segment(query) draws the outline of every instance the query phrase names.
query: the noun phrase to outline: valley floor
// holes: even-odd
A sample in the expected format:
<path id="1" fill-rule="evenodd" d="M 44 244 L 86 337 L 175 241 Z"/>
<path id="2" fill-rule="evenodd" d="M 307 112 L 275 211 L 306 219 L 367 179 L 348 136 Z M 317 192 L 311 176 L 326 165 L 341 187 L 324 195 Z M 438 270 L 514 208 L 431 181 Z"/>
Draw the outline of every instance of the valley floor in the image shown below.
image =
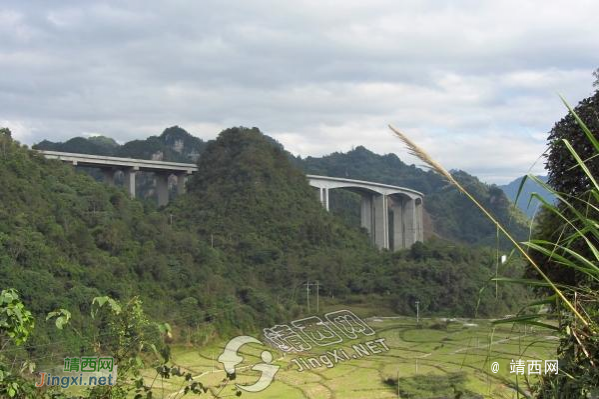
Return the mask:
<path id="1" fill-rule="evenodd" d="M 399 398 L 455 397 L 460 392 L 464 392 L 463 398 L 516 398 L 515 386 L 526 391 L 525 375 L 510 374 L 510 362 L 519 360 L 549 360 L 554 358 L 557 339 L 546 330 L 513 330 L 507 325 L 494 328 L 488 320 L 442 319 L 423 319 L 418 327 L 414 318 L 396 317 L 371 317 L 366 320 L 376 332 L 376 338 L 384 338 L 389 350 L 366 356 L 340 361 L 332 367 L 321 366 L 300 372 L 296 355 L 286 355 L 276 350 L 260 346 L 246 345 L 240 353 L 244 356 L 244 363 L 238 366 L 237 378 L 234 383 L 251 385 L 259 379 L 261 373 L 250 369 L 254 365 L 261 362 L 259 355 L 265 348 L 272 352 L 276 365 L 280 366 L 273 383 L 264 390 L 257 393 L 242 392 L 241 398 L 290 399 L 319 399 L 398 398 L 396 380 L 400 377 Z M 218 387 L 226 376 L 221 364 L 217 360 L 226 343 L 199 349 L 176 347 L 173 351 L 173 361 L 186 372 L 190 372 L 195 380 L 213 389 L 224 397 L 235 397 L 233 383 L 225 387 Z M 156 397 L 172 399 L 182 397 L 183 378 L 175 378 L 154 383 Z M 336 346 L 351 354 L 353 345 L 374 339 L 363 337 L 351 342 L 344 342 Z M 323 350 L 300 355 L 305 359 L 325 354 Z M 492 371 L 493 361 L 499 364 L 497 374 Z M 154 378 L 155 373 L 148 370 L 147 378 Z M 197 397 L 210 397 L 209 393 Z"/>

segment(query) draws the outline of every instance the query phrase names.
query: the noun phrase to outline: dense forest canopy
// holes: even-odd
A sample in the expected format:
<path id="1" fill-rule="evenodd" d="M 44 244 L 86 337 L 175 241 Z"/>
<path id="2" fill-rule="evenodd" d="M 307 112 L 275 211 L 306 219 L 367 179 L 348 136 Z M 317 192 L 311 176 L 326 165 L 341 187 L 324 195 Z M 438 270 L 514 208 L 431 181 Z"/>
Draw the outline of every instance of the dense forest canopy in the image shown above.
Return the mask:
<path id="1" fill-rule="evenodd" d="M 292 162 L 306 173 L 372 181 L 411 188 L 425 193 L 425 233 L 427 237 L 435 236 L 467 244 L 494 246 L 496 241 L 496 231 L 493 225 L 477 210 L 471 202 L 436 174 L 404 163 L 394 154 L 378 155 L 361 146 L 346 153 L 337 152 L 323 157 L 296 157 L 285 151 L 282 145 L 268 136 L 264 136 L 269 143 L 281 149 Z M 152 136 L 145 140 L 135 140 L 116 147 L 105 146 L 111 139 L 99 137 L 86 138 L 74 138 L 63 143 L 40 142 L 34 148 L 42 149 L 171 161 L 195 162 L 205 150 L 207 143 L 193 136 L 179 126 L 168 128 L 159 136 Z M 463 171 L 453 171 L 454 175 L 470 190 L 519 238 L 524 239 L 528 231 L 526 216 L 510 202 L 501 188 L 483 183 L 473 176 Z M 359 227 L 359 196 L 340 190 L 332 190 L 331 195 L 332 211 L 354 227 Z M 139 195 L 143 198 L 155 195 L 151 177 L 141 176 L 138 186 Z M 99 180 L 102 176 L 97 172 L 96 176 Z M 507 247 L 503 241 L 502 246 Z"/>
<path id="2" fill-rule="evenodd" d="M 420 245 L 435 265 L 444 265 L 444 279 L 430 280 L 421 273 L 404 273 L 404 277 L 397 279 L 397 273 L 418 263 L 427 268 L 427 256 L 412 258 L 408 255 L 381 253 L 373 247 L 365 233 L 322 209 L 301 171 L 290 162 L 286 153 L 256 129 L 235 128 L 226 130 L 208 146 L 200 160 L 200 171 L 189 183 L 189 193 L 161 211 L 128 198 L 124 191 L 107 187 L 67 165 L 45 159 L 5 136 L 3 142 L 1 180 L 0 240 L 2 271 L 0 277 L 2 286 L 17 288 L 35 313 L 41 314 L 59 307 L 74 309 L 74 322 L 84 324 L 91 297 L 103 294 L 125 299 L 136 292 L 144 299 L 152 316 L 177 320 L 182 303 L 195 303 L 197 312 L 232 305 L 238 317 L 228 316 L 230 326 L 247 321 L 247 326 L 273 320 L 302 305 L 303 298 L 296 291 L 306 279 L 320 279 L 324 295 L 339 297 L 360 294 L 376 294 L 388 299 L 390 305 L 406 312 L 393 296 L 406 295 L 398 286 L 431 286 L 428 294 L 422 291 L 422 296 L 433 295 L 435 284 L 444 285 L 449 281 L 455 281 L 454 301 L 435 304 L 431 297 L 431 311 L 471 314 L 476 298 L 470 294 L 483 286 L 492 273 L 483 251 L 436 242 Z M 488 304 L 489 312 L 506 310 L 510 303 L 497 307 Z M 452 253 L 469 253 L 456 262 Z M 463 283 L 472 286 L 467 290 L 461 290 Z M 211 319 L 208 311 L 201 317 Z"/>
<path id="3" fill-rule="evenodd" d="M 15 289 L 38 323 L 29 340 L 15 354 L 22 360 L 32 357 L 44 359 L 52 341 L 52 358 L 61 353 L 86 353 L 104 324 L 90 322 L 92 299 L 106 295 L 128 306 L 136 314 L 142 305 L 151 319 L 169 322 L 174 327 L 175 339 L 200 343 L 250 331 L 307 313 L 303 285 L 307 281 L 320 281 L 322 301 L 333 303 L 362 303 L 384 310 L 413 315 L 415 300 L 420 302 L 420 311 L 430 315 L 476 317 L 512 313 L 527 292 L 520 286 L 500 286 L 498 292 L 490 279 L 496 275 L 516 277 L 523 273 L 516 264 L 497 268 L 494 251 L 433 238 L 396 253 L 375 249 L 365 231 L 324 210 L 297 163 L 284 149 L 257 129 L 233 128 L 223 131 L 216 140 L 209 142 L 198 159 L 199 172 L 190 179 L 189 191 L 161 210 L 144 201 L 130 199 L 123 189 L 108 187 L 87 174 L 57 160 L 49 160 L 14 141 L 7 130 L 0 135 L 0 248 L 0 286 Z M 71 316 L 68 330 L 55 330 L 53 320 L 44 322 L 46 313 L 67 308 Z"/>

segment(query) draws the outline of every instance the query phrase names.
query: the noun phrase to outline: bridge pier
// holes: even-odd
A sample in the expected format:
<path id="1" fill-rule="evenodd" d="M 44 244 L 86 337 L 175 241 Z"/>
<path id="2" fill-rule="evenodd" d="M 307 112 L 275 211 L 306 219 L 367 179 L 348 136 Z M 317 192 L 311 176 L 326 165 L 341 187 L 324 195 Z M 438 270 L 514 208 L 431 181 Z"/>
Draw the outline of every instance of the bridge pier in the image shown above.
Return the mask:
<path id="1" fill-rule="evenodd" d="M 373 243 L 380 249 L 390 249 L 390 236 L 389 209 L 391 201 L 389 196 L 382 194 L 361 193 L 361 227 L 365 228 L 371 237 Z"/>
<path id="2" fill-rule="evenodd" d="M 139 169 L 140 168 L 135 167 L 131 167 L 124 170 L 124 186 L 125 188 L 128 192 L 131 198 L 135 198 L 136 196 L 136 174 Z"/>
<path id="3" fill-rule="evenodd" d="M 373 239 L 376 246 L 380 249 L 389 249 L 389 233 L 388 210 L 388 199 L 386 195 L 382 194 L 373 197 L 372 201 L 373 205 L 372 211 L 374 222 Z"/>
<path id="4" fill-rule="evenodd" d="M 365 228 L 368 232 L 371 237 L 372 237 L 374 229 L 373 208 L 373 196 L 364 194 L 365 195 L 361 195 L 361 209 L 360 213 L 361 223 L 361 227 Z"/>
<path id="5" fill-rule="evenodd" d="M 415 242 L 417 241 L 424 242 L 424 225 L 423 206 L 423 202 L 421 198 L 417 198 L 413 200 L 415 204 L 415 217 L 414 222 L 416 226 L 415 228 L 416 232 L 415 237 Z"/>
<path id="6" fill-rule="evenodd" d="M 168 204 L 169 200 L 169 195 L 168 184 L 169 174 L 165 173 L 155 173 L 154 179 L 155 179 L 157 199 L 158 203 L 158 206 L 164 206 Z"/>
<path id="7" fill-rule="evenodd" d="M 405 202 L 403 209 L 404 237 L 404 246 L 409 247 L 418 241 L 423 241 L 422 220 L 422 201 L 419 199 L 416 199 Z"/>
<path id="8" fill-rule="evenodd" d="M 186 185 L 188 173 L 178 173 L 177 175 L 176 173 L 177 183 L 177 194 L 180 195 L 185 194 L 186 190 Z"/>
<path id="9" fill-rule="evenodd" d="M 114 178 L 117 171 L 116 169 L 112 168 L 103 168 L 101 169 L 103 176 L 103 180 L 106 184 L 110 186 L 114 186 Z"/>
<path id="10" fill-rule="evenodd" d="M 329 203 L 329 189 L 327 188 L 322 187 L 320 188 L 319 189 L 319 199 L 324 208 L 328 211 L 330 210 Z"/>
<path id="11" fill-rule="evenodd" d="M 404 240 L 404 225 L 403 208 L 403 204 L 406 200 L 401 197 L 397 196 L 392 196 L 390 199 L 390 208 L 392 212 L 393 222 L 393 230 L 392 234 L 393 240 L 393 244 L 392 249 L 395 251 L 406 247 Z"/>

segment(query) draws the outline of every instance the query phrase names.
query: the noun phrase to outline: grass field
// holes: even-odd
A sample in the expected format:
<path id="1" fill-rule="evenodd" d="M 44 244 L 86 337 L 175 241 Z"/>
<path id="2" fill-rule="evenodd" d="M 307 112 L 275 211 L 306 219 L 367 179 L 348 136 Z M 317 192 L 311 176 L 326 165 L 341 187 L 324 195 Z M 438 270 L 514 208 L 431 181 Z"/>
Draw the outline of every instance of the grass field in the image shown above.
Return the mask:
<path id="1" fill-rule="evenodd" d="M 282 398 L 297 399 L 337 398 L 342 399 L 375 398 L 398 398 L 397 376 L 399 379 L 399 398 L 517 398 L 515 387 L 526 390 L 524 379 L 508 372 L 511 360 L 545 360 L 555 358 L 556 339 L 546 330 L 512 330 L 510 326 L 493 327 L 488 320 L 465 320 L 423 319 L 418 326 L 414 318 L 394 317 L 371 317 L 366 320 L 376 332 L 376 338 L 384 338 L 389 350 L 367 356 L 345 359 L 330 367 L 324 366 L 301 371 L 297 358 L 319 357 L 325 350 L 283 356 L 282 352 L 268 347 L 248 345 L 242 347 L 244 362 L 238 366 L 236 384 L 254 384 L 262 373 L 249 369 L 260 361 L 260 353 L 266 349 L 271 352 L 279 369 L 273 383 L 260 393 L 243 392 L 241 397 L 252 398 L 278 399 Z M 235 395 L 232 383 L 223 388 L 218 387 L 226 375 L 217 359 L 224 347 L 223 343 L 200 349 L 174 347 L 173 361 L 203 385 L 212 387 L 224 397 Z M 184 384 L 180 377 L 154 382 L 155 395 L 165 398 L 179 398 L 178 392 Z M 344 349 L 346 354 L 353 354 L 352 346 L 374 339 L 363 336 L 353 341 L 345 341 L 333 347 Z M 493 362 L 499 362 L 499 371 L 493 374 L 491 366 Z M 209 393 L 196 397 L 210 397 Z"/>

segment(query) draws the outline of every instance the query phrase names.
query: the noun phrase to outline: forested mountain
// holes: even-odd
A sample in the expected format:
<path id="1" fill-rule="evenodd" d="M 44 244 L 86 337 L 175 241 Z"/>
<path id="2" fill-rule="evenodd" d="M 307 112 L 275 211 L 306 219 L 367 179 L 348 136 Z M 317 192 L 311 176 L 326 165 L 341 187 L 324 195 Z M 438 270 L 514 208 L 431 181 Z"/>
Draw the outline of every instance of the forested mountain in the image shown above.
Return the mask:
<path id="1" fill-rule="evenodd" d="M 337 152 L 326 156 L 301 158 L 287 154 L 294 164 L 306 173 L 358 179 L 408 187 L 425 193 L 425 233 L 427 237 L 436 236 L 453 241 L 481 245 L 495 245 L 496 232 L 493 226 L 470 201 L 449 185 L 436 173 L 405 164 L 394 154 L 378 155 L 361 146 L 346 153 Z M 195 162 L 206 147 L 206 143 L 176 126 L 167 129 L 159 136 L 152 136 L 145 140 L 135 140 L 120 146 L 106 146 L 107 138 L 75 138 L 63 143 L 41 142 L 33 148 L 139 158 L 186 162 Z M 464 184 L 519 238 L 525 238 L 528 230 L 526 218 L 517 208 L 513 207 L 504 193 L 499 187 L 482 183 L 477 178 L 462 171 L 453 171 L 456 178 Z M 331 194 L 331 210 L 343 218 L 352 226 L 359 227 L 359 196 L 339 190 L 333 190 Z M 138 185 L 140 197 L 151 197 L 153 193 L 153 182 L 151 178 L 140 177 Z M 282 149 L 282 145 L 265 135 L 270 143 Z"/>
<path id="2" fill-rule="evenodd" d="M 533 193 L 537 193 L 548 202 L 553 203 L 556 199 L 554 195 L 542 187 L 532 180 L 527 179 L 523 186 L 516 205 L 531 219 L 539 206 L 539 200 L 533 199 L 529 202 Z M 519 177 L 506 185 L 499 186 L 501 188 L 512 202 L 516 202 L 516 197 L 522 181 L 523 177 Z M 548 177 L 546 176 L 535 176 L 547 184 Z"/>
<path id="3" fill-rule="evenodd" d="M 451 186 L 439 175 L 431 171 L 426 171 L 415 166 L 405 164 L 395 154 L 378 155 L 361 146 L 346 153 L 335 153 L 320 158 L 308 157 L 304 159 L 299 158 L 295 161 L 308 173 L 373 181 L 416 189 L 425 194 L 424 207 L 430 219 L 428 226 L 428 234 L 442 237 L 449 240 L 473 244 L 494 245 L 496 238 L 496 229 L 468 199 Z M 482 183 L 475 177 L 463 171 L 452 171 L 453 176 L 470 191 L 483 204 L 497 216 L 500 221 L 510 229 L 516 237 L 526 237 L 527 228 L 526 219 L 522 213 L 514 207 L 499 187 Z M 337 198 L 331 198 L 341 204 L 342 209 L 358 209 L 357 198 L 337 194 Z M 357 224 L 357 215 L 354 213 L 353 219 Z"/>
<path id="4" fill-rule="evenodd" d="M 115 156 L 117 153 L 120 146 L 117 142 L 110 138 L 103 136 L 88 137 L 90 138 L 78 137 L 70 139 L 63 143 L 61 142 L 53 142 L 45 140 L 33 146 L 34 149 L 58 151 L 74 153 L 80 153 L 98 155 Z"/>
<path id="5" fill-rule="evenodd" d="M 63 142 L 53 142 L 46 140 L 34 145 L 34 149 L 109 156 L 179 162 L 196 162 L 204 148 L 206 144 L 203 140 L 193 136 L 183 129 L 177 126 L 173 126 L 165 129 L 160 136 L 151 136 L 144 140 L 135 140 L 127 142 L 121 145 L 112 139 L 104 136 L 95 136 L 87 138 L 81 137 L 76 137 Z M 156 194 L 154 177 L 150 174 L 145 172 L 138 172 L 137 177 L 137 197 L 144 199 L 149 199 L 148 203 L 154 203 Z M 98 180 L 102 180 L 102 175 L 99 170 L 87 167 L 81 168 Z M 123 178 L 120 174 L 116 174 L 115 179 L 116 184 L 122 184 Z M 176 190 L 172 187 L 173 195 Z"/>
<path id="6" fill-rule="evenodd" d="M 381 252 L 372 247 L 365 233 L 350 227 L 342 220 L 322 209 L 300 170 L 289 161 L 288 154 L 255 129 L 234 128 L 222 132 L 217 139 L 209 143 L 199 161 L 200 170 L 190 181 L 189 192 L 164 209 L 156 210 L 128 197 L 123 190 L 105 185 L 59 161 L 48 160 L 18 144 L 4 133 L 0 137 L 0 286 L 18 289 L 26 304 L 38 317 L 59 307 L 73 312 L 72 330 L 61 332 L 61 341 L 73 349 L 79 348 L 86 334 L 95 333 L 86 328 L 91 298 L 100 295 L 109 295 L 120 300 L 139 294 L 151 316 L 178 325 L 196 326 L 195 339 L 201 340 L 269 324 L 303 312 L 304 299 L 299 290 L 306 280 L 320 280 L 322 297 L 366 302 L 410 313 L 414 298 L 421 301 L 423 312 L 473 317 L 481 289 L 495 273 L 493 252 L 452 245 L 435 240 L 398 253 Z M 481 293 L 479 314 L 501 314 L 510 310 L 519 287 L 509 286 L 501 289 L 498 300 L 489 289 Z M 38 333 L 30 342 L 31 349 L 54 339 L 42 319 L 37 325 Z M 499 274 L 515 275 L 519 273 L 510 267 Z"/>
<path id="7" fill-rule="evenodd" d="M 86 138 L 82 137 L 76 137 L 63 142 L 54 142 L 45 140 L 33 146 L 34 149 L 47 150 L 110 156 L 160 160 L 178 162 L 195 162 L 205 147 L 205 142 L 177 126 L 166 128 L 160 136 L 151 136 L 144 140 L 134 140 L 121 145 L 111 138 L 100 136 Z"/>

